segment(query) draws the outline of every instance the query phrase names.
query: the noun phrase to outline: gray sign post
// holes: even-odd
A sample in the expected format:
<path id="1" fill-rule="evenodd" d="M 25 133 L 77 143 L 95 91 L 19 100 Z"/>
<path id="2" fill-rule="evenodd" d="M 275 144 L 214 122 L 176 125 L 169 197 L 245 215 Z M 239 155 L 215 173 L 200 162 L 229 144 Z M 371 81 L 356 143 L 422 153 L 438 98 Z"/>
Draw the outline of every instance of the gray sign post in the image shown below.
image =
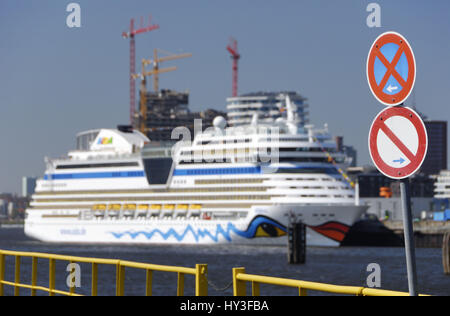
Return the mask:
<path id="1" fill-rule="evenodd" d="M 403 213 L 404 235 L 409 291 L 411 296 L 418 296 L 415 251 L 409 177 L 419 170 L 425 158 L 428 146 L 428 138 L 425 126 L 419 115 L 412 109 L 405 107 L 403 103 L 412 91 L 415 82 L 416 72 L 415 58 L 412 49 L 406 39 L 402 35 L 395 32 L 387 32 L 382 34 L 374 41 L 368 55 L 366 67 L 367 80 L 372 93 L 378 101 L 388 107 L 377 115 L 372 124 L 369 134 L 369 149 L 372 160 L 380 172 L 392 179 L 400 180 L 401 197 Z M 400 84 L 395 78 L 402 78 Z"/>
<path id="2" fill-rule="evenodd" d="M 403 215 L 404 237 L 406 257 L 409 290 L 410 296 L 416 296 L 418 295 L 416 263 L 415 248 L 414 241 L 413 224 L 411 204 L 410 187 L 409 178 L 401 179 L 400 185 Z"/>

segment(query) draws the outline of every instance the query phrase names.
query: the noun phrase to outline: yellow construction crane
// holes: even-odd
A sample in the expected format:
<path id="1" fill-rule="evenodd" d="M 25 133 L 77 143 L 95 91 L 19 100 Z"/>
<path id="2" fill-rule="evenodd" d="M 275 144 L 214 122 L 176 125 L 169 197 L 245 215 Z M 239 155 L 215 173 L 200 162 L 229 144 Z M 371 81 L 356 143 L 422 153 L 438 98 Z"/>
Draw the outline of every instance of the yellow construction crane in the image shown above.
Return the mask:
<path id="1" fill-rule="evenodd" d="M 154 81 L 153 83 L 155 92 L 159 92 L 159 74 L 174 71 L 178 68 L 174 66 L 160 69 L 158 64 L 161 62 L 173 60 L 183 58 L 191 57 L 193 55 L 190 53 L 180 54 L 176 55 L 174 54 L 164 57 L 158 58 L 158 49 L 154 49 L 154 59 L 142 59 L 142 72 L 138 74 L 133 74 L 132 76 L 134 79 L 141 78 L 140 93 L 140 111 L 139 130 L 146 135 L 147 104 L 146 95 L 147 95 L 146 80 L 146 76 L 153 76 Z M 153 69 L 150 71 L 146 71 L 145 67 L 151 64 L 153 65 Z"/>
<path id="2" fill-rule="evenodd" d="M 142 72 L 138 74 L 134 74 L 132 75 L 134 79 L 141 78 L 140 93 L 140 101 L 139 110 L 140 114 L 139 121 L 139 129 L 142 133 L 146 134 L 147 105 L 147 101 L 146 96 L 147 96 L 146 81 L 146 77 L 149 76 L 156 75 L 160 73 L 164 73 L 177 70 L 176 66 L 166 68 L 149 71 L 145 71 L 144 59 L 142 62 Z"/>
<path id="3" fill-rule="evenodd" d="M 184 58 L 191 57 L 192 55 L 191 53 L 177 54 L 179 55 L 173 54 L 171 54 L 171 55 L 158 58 L 158 51 L 165 52 L 159 49 L 154 49 L 154 55 L 153 59 L 145 59 L 143 60 L 143 64 L 147 65 L 152 64 L 153 66 L 153 71 L 155 71 L 154 78 L 153 76 L 153 81 L 154 91 L 157 92 L 159 91 L 159 78 L 158 74 L 159 64 L 161 62 L 179 59 Z"/>

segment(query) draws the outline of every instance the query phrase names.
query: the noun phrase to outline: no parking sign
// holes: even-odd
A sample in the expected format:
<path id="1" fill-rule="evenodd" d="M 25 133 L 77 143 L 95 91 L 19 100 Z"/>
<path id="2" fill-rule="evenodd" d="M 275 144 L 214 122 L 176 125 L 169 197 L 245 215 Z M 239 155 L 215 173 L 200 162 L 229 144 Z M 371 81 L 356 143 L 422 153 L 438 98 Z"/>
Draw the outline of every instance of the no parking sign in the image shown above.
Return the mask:
<path id="1" fill-rule="evenodd" d="M 410 176 L 416 172 L 422 164 L 426 155 L 428 144 L 428 140 L 425 126 L 422 120 L 416 112 L 409 108 L 405 107 L 390 107 L 380 112 L 374 120 L 369 133 L 369 150 L 372 159 L 379 171 L 390 178 L 397 179 L 402 179 Z"/>
<path id="2" fill-rule="evenodd" d="M 403 103 L 410 94 L 414 85 L 416 74 L 416 66 L 414 54 L 407 40 L 401 35 L 395 32 L 387 32 L 380 35 L 373 43 L 368 55 L 366 70 L 367 78 L 371 91 L 377 100 L 387 106 L 394 106 Z"/>

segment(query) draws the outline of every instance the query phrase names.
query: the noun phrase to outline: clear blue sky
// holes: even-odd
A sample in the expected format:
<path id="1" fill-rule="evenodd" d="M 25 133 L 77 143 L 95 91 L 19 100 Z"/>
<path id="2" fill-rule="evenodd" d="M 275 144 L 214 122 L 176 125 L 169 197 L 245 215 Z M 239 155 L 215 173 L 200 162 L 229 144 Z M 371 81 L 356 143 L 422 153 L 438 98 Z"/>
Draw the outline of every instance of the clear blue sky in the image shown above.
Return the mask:
<path id="1" fill-rule="evenodd" d="M 383 108 L 370 93 L 366 79 L 365 64 L 368 51 L 374 39 L 383 32 L 392 30 L 403 34 L 412 45 L 417 62 L 417 76 L 415 92 L 417 108 L 431 119 L 448 120 L 450 116 L 450 0 L 421 1 L 293 0 L 232 0 L 224 1 L 190 0 L 115 1 L 101 0 L 56 1 L 52 0 L 0 0 L 0 192 L 20 192 L 21 176 L 42 176 L 45 169 L 44 156 L 58 157 L 75 147 L 75 133 L 92 128 L 111 127 L 128 122 L 129 112 L 128 74 L 129 44 L 120 34 L 128 28 L 130 18 L 151 15 L 161 29 L 137 37 L 137 60 L 151 55 L 154 47 L 173 52 L 191 52 L 193 57 L 165 64 L 179 66 L 176 72 L 161 75 L 161 88 L 189 89 L 191 110 L 200 110 L 208 108 L 225 109 L 225 98 L 231 94 L 231 60 L 225 48 L 231 35 L 237 39 L 242 57 L 239 64 L 239 92 L 294 90 L 309 98 L 311 121 L 318 125 L 328 122 L 332 134 L 344 136 L 344 143 L 357 147 L 360 165 L 370 163 L 367 142 L 369 126 L 376 114 Z M 66 7 L 72 1 L 81 5 L 81 28 L 67 28 L 66 23 Z M 372 1 L 381 5 L 381 28 L 368 28 L 366 7 Z"/>

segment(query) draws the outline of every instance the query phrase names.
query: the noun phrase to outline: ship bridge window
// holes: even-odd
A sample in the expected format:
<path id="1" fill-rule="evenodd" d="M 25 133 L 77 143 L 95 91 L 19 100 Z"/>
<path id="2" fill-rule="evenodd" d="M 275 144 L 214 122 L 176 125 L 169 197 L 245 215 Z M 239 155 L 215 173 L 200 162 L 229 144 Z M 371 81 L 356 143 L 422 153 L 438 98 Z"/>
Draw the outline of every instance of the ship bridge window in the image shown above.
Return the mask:
<path id="1" fill-rule="evenodd" d="M 144 166 L 147 179 L 149 184 L 166 184 L 172 165 L 172 158 L 149 158 L 144 160 Z"/>
<path id="2" fill-rule="evenodd" d="M 139 162 L 120 162 L 118 163 L 105 163 L 85 164 L 65 164 L 56 166 L 56 169 L 72 169 L 91 168 L 105 168 L 126 167 L 135 167 L 139 166 Z"/>
<path id="3" fill-rule="evenodd" d="M 100 131 L 96 130 L 95 131 L 87 132 L 79 134 L 76 139 L 77 144 L 76 146 L 77 150 L 89 150 L 90 147 L 92 143 L 97 137 Z"/>

